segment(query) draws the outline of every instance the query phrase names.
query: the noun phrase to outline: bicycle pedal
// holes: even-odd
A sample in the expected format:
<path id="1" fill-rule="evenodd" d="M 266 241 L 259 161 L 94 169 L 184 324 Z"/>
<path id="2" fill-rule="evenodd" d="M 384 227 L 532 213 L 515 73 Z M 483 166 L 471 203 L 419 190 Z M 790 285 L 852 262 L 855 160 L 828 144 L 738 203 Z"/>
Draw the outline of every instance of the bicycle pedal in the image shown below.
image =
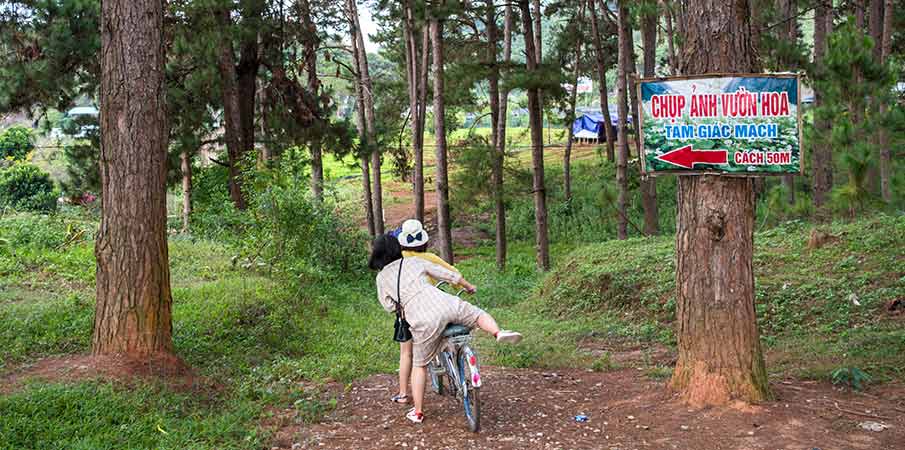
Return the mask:
<path id="1" fill-rule="evenodd" d="M 433 367 L 429 369 L 432 374 L 442 374 L 446 373 L 446 369 L 441 367 Z"/>

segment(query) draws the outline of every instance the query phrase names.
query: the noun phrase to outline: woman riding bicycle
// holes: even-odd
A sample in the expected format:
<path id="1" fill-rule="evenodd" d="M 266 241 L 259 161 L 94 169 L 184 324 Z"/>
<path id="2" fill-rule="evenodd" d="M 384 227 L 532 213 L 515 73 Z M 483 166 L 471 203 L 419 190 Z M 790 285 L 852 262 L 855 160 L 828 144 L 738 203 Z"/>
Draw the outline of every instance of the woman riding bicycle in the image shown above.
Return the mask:
<path id="1" fill-rule="evenodd" d="M 461 274 L 457 269 L 433 253 L 427 251 L 429 236 L 422 223 L 414 218 L 405 221 L 399 229 L 392 232 L 397 238 L 402 248 L 402 254 L 404 258 L 416 257 L 441 266 L 454 273 Z M 400 342 L 399 385 L 399 391 L 389 400 L 395 403 L 404 404 L 410 402 L 408 387 L 412 371 L 412 361 L 413 345 L 412 340 Z M 431 284 L 436 285 L 439 281 L 429 277 Z M 465 289 L 460 285 L 453 285 L 457 289 Z"/>
<path id="2" fill-rule="evenodd" d="M 389 234 L 375 238 L 368 267 L 379 272 L 376 279 L 379 303 L 389 312 L 396 312 L 398 301 L 410 326 L 413 339 L 412 374 L 412 386 L 414 406 L 405 416 L 414 423 L 421 423 L 423 419 L 423 402 L 428 363 L 438 352 L 443 341 L 442 333 L 447 325 L 453 323 L 472 328 L 476 326 L 495 337 L 498 342 L 518 343 L 523 336 L 519 333 L 500 329 L 493 317 L 479 308 L 437 288 L 430 283 L 428 277 L 462 286 L 472 293 L 476 288 L 459 274 L 420 258 L 403 258 L 401 246 L 397 238 Z"/>

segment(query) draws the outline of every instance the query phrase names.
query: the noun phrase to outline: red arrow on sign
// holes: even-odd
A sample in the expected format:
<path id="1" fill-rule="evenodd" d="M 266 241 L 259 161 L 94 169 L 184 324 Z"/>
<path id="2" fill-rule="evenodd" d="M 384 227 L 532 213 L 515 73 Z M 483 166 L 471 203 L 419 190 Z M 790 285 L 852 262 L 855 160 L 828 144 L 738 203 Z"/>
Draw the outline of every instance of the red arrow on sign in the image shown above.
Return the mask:
<path id="1" fill-rule="evenodd" d="M 691 145 L 686 145 L 657 157 L 661 161 L 688 169 L 692 169 L 695 164 L 727 164 L 728 153 L 727 150 L 693 150 Z"/>

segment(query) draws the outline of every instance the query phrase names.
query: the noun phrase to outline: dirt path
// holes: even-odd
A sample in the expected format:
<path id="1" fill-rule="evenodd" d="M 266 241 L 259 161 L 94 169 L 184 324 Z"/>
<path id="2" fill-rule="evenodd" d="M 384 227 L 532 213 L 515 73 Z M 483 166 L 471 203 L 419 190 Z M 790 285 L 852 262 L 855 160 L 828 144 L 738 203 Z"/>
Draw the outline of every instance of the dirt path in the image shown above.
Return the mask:
<path id="1" fill-rule="evenodd" d="M 825 383 L 793 381 L 772 383 L 778 400 L 754 407 L 739 405 L 733 407 L 692 410 L 681 404 L 663 382 L 651 381 L 635 368 L 603 373 L 574 370 L 542 371 L 523 369 L 485 368 L 487 384 L 482 389 L 482 432 L 474 435 L 467 430 L 461 411 L 452 399 L 429 393 L 426 400 L 426 419 L 422 425 L 409 424 L 403 417 L 406 407 L 387 402 L 395 384 L 393 375 L 378 375 L 357 382 L 340 396 L 338 406 L 323 422 L 312 426 L 289 425 L 277 430 L 274 448 L 363 449 L 639 449 L 761 449 L 820 450 L 845 449 L 902 450 L 905 446 L 905 386 L 886 386 L 871 394 L 844 393 Z M 865 430 L 859 424 L 865 421 L 875 421 L 891 427 L 879 432 Z M 584 424 L 574 421 L 575 414 L 587 414 L 591 419 Z M 854 412 L 890 418 L 876 419 L 859 416 Z"/>

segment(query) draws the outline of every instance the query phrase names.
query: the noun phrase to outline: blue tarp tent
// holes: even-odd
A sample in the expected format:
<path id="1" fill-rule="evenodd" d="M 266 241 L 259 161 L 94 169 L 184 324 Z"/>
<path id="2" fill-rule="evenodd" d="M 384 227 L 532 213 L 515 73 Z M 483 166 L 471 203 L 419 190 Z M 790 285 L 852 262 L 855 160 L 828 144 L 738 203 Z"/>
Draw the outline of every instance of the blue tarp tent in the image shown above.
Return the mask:
<path id="1" fill-rule="evenodd" d="M 601 112 L 597 111 L 589 111 L 576 118 L 573 124 L 573 139 L 588 139 L 602 141 L 606 141 L 605 129 L 601 128 L 604 122 L 604 118 Z M 610 113 L 611 125 L 615 134 L 618 123 L 618 110 L 614 105 L 609 107 Z M 627 119 L 628 124 L 632 124 L 632 118 L 630 114 Z"/>

